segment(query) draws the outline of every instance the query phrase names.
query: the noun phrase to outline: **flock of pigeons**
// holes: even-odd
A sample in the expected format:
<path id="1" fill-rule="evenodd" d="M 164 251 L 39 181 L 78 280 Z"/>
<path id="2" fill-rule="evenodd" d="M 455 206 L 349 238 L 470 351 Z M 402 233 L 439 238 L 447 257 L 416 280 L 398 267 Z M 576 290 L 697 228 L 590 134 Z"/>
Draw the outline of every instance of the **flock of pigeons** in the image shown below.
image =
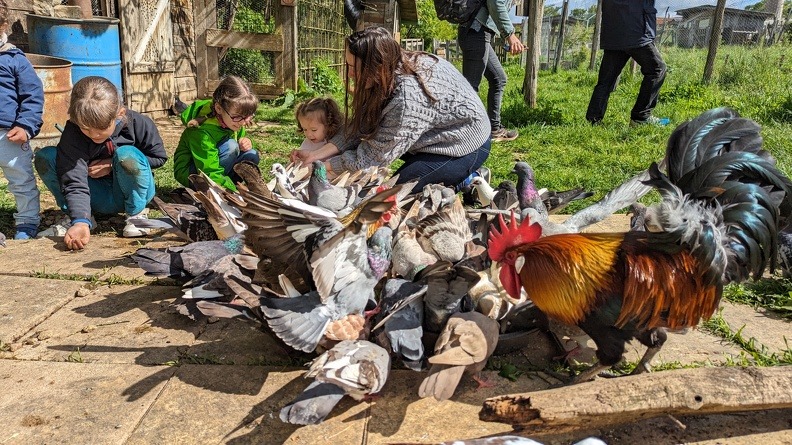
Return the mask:
<path id="1" fill-rule="evenodd" d="M 344 395 L 361 400 L 382 390 L 393 361 L 415 371 L 430 370 L 418 389 L 420 397 L 451 398 L 464 373 L 471 374 L 482 386 L 487 384 L 479 375 L 496 348 L 500 334 L 546 327 L 546 320 L 523 293 L 519 299 L 511 298 L 499 283 L 497 266 L 487 256 L 488 229 L 493 215 L 514 211 L 538 221 L 550 232 L 575 232 L 632 203 L 649 190 L 640 174 L 560 225 L 549 222 L 547 215 L 562 208 L 572 200 L 591 196 L 582 190 L 554 193 L 536 188 L 532 168 L 522 161 L 515 165 L 517 184 L 506 181 L 493 189 L 482 176 L 472 182 L 477 208 L 466 207 L 454 189 L 432 184 L 413 194 L 414 183 L 397 184 L 386 169 L 372 169 L 329 179 L 322 161 L 309 166 L 273 164 L 271 171 L 273 179 L 267 184 L 254 164 L 240 164 L 235 169 L 245 182 L 232 194 L 201 174 L 191 177 L 194 190 L 180 189 L 171 195 L 176 204 L 154 200 L 166 217 L 142 221 L 138 224 L 169 229 L 190 242 L 182 246 L 159 249 L 140 248 L 132 257 L 149 275 L 184 280 L 183 296 L 174 303 L 179 312 L 194 319 L 201 317 L 236 318 L 256 323 L 296 351 L 321 354 L 312 362 L 306 376 L 315 379 L 296 400 L 281 410 L 280 419 L 293 424 L 320 424 Z"/>

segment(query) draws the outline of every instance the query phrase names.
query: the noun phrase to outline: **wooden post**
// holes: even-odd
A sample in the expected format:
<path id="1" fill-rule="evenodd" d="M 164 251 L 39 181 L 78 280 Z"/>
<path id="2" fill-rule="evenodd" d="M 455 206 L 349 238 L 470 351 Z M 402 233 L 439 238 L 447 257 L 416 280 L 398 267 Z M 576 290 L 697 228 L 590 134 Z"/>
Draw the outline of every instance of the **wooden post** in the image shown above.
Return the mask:
<path id="1" fill-rule="evenodd" d="M 723 28 L 723 21 L 726 5 L 726 0 L 718 0 L 714 13 L 709 42 L 709 47 L 703 76 L 703 80 L 706 84 L 710 82 L 713 74 L 714 64 L 722 34 Z"/>
<path id="2" fill-rule="evenodd" d="M 219 68 L 218 53 L 216 48 L 209 48 L 206 44 L 207 30 L 217 28 L 217 22 L 216 5 L 212 1 L 210 5 L 206 0 L 194 0 L 193 6 L 194 16 L 194 27 L 196 39 L 196 84 L 198 97 L 208 97 L 213 92 L 209 90 L 209 81 L 219 79 Z"/>
<path id="3" fill-rule="evenodd" d="M 563 47 L 567 17 L 569 4 L 569 0 L 564 0 L 562 11 L 561 20 L 559 27 L 559 31 L 553 68 L 553 73 L 557 72 L 558 66 L 563 54 Z"/>
<path id="4" fill-rule="evenodd" d="M 596 66 L 597 54 L 599 50 L 601 28 L 602 10 L 602 0 L 598 0 L 596 10 L 595 17 L 594 30 L 592 39 L 592 43 L 590 59 L 588 70 L 590 71 L 594 70 Z"/>
<path id="5" fill-rule="evenodd" d="M 527 40 L 530 50 L 530 54 L 527 58 L 523 89 L 525 102 L 531 108 L 536 108 L 537 104 L 537 90 L 538 70 L 540 62 L 541 48 L 541 34 L 544 4 L 544 0 L 526 0 L 530 5 L 529 11 L 533 12 L 529 17 L 529 22 Z"/>
<path id="6" fill-rule="evenodd" d="M 298 57 L 297 12 L 294 6 L 281 5 L 278 16 L 279 20 L 276 26 L 276 33 L 280 33 L 283 38 L 283 51 L 277 54 L 275 60 L 277 75 L 284 89 L 291 89 L 296 92 L 298 85 Z"/>
<path id="7" fill-rule="evenodd" d="M 792 407 L 792 392 L 788 391 L 792 383 L 792 366 L 778 366 L 765 368 L 749 367 L 743 368 L 733 367 L 685 369 L 621 377 L 613 379 L 599 379 L 592 382 L 529 393 L 505 395 L 485 400 L 479 415 L 480 420 L 504 423 L 524 427 L 521 434 L 549 431 L 560 433 L 571 429 L 608 427 L 618 424 L 665 415 L 700 415 L 771 409 L 787 409 Z"/>

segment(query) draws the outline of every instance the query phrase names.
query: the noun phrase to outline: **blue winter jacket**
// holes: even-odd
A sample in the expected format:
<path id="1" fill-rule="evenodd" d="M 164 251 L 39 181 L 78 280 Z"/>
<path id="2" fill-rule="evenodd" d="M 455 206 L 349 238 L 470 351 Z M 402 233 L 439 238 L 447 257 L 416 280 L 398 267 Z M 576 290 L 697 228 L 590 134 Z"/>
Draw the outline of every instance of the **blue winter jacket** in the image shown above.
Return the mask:
<path id="1" fill-rule="evenodd" d="M 34 70 L 32 65 L 21 50 L 11 46 L 11 48 L 0 51 L 0 128 L 8 129 L 18 126 L 27 131 L 30 137 L 35 137 L 41 129 L 44 98 L 42 82 Z"/>
<path id="2" fill-rule="evenodd" d="M 622 50 L 644 46 L 654 41 L 656 33 L 656 15 L 655 0 L 603 0 L 600 45 L 603 50 Z"/>

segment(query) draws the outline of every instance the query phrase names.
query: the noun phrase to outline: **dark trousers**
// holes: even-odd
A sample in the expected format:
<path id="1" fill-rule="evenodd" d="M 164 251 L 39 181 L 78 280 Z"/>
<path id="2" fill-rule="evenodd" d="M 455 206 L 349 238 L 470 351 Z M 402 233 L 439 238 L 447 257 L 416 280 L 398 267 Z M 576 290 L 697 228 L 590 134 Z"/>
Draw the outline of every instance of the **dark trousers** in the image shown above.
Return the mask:
<path id="1" fill-rule="evenodd" d="M 501 108 L 502 100 L 507 81 L 507 76 L 491 44 L 491 34 L 483 26 L 479 32 L 461 25 L 458 29 L 458 43 L 463 55 L 462 66 L 462 73 L 477 93 L 483 76 L 488 81 L 487 110 L 493 132 L 501 127 Z"/>
<path id="2" fill-rule="evenodd" d="M 644 77 L 634 106 L 631 112 L 631 120 L 644 121 L 648 119 L 656 105 L 660 89 L 665 79 L 666 73 L 666 66 L 654 44 L 650 43 L 646 46 L 624 50 L 604 50 L 599 72 L 598 81 L 594 89 L 586 114 L 586 119 L 593 124 L 602 120 L 606 112 L 610 94 L 615 89 L 619 76 L 629 59 L 633 58 L 638 64 Z"/>
<path id="3" fill-rule="evenodd" d="M 457 187 L 472 173 L 483 165 L 489 155 L 491 146 L 491 139 L 488 138 L 480 148 L 470 154 L 456 158 L 444 155 L 427 153 L 405 154 L 401 158 L 405 163 L 394 173 L 399 175 L 397 183 L 403 183 L 415 179 L 420 179 L 413 189 L 413 193 L 421 192 L 425 185 L 433 183 L 440 184 L 450 187 Z"/>

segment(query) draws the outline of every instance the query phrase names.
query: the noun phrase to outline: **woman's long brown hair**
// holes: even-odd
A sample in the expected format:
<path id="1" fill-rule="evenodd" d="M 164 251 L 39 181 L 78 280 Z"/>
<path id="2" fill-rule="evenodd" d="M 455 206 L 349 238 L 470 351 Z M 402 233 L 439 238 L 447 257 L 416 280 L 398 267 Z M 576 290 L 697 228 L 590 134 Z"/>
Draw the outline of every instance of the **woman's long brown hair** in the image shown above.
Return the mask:
<path id="1" fill-rule="evenodd" d="M 360 134 L 363 139 L 369 139 L 377 133 L 382 116 L 382 112 L 389 101 L 396 87 L 396 78 L 398 74 L 414 75 L 425 93 L 433 103 L 437 100 L 426 87 L 423 75 L 416 70 L 418 57 L 424 56 L 435 57 L 430 54 L 403 50 L 387 30 L 381 27 L 373 26 L 351 34 L 346 40 L 347 50 L 356 58 L 355 75 L 356 83 L 352 103 L 352 114 L 346 129 L 348 135 Z M 347 90 L 344 107 L 349 111 L 349 91 Z"/>

